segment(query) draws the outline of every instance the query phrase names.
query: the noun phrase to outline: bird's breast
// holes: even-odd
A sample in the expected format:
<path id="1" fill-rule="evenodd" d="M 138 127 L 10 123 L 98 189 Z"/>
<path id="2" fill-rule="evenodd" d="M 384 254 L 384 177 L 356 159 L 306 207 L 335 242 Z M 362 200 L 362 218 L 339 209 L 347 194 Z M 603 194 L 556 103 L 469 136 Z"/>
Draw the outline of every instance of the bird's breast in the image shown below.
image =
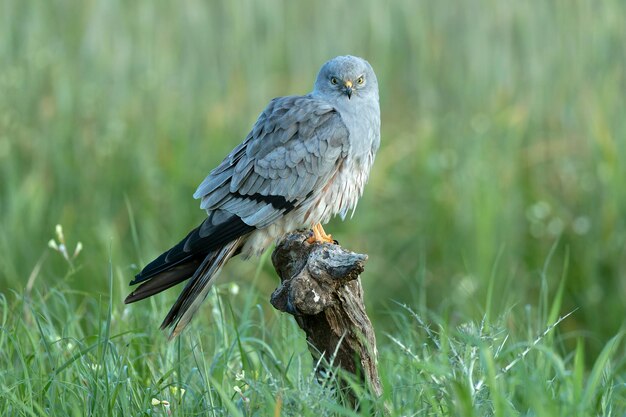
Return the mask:
<path id="1" fill-rule="evenodd" d="M 320 204 L 323 209 L 320 215 L 320 222 L 325 223 L 333 216 L 338 214 L 344 219 L 350 211 L 355 209 L 359 199 L 363 193 L 364 187 L 368 179 L 373 156 L 371 153 L 364 153 L 351 158 L 346 158 L 340 167 L 335 177 L 329 185 L 327 192 L 322 195 L 320 199 Z"/>

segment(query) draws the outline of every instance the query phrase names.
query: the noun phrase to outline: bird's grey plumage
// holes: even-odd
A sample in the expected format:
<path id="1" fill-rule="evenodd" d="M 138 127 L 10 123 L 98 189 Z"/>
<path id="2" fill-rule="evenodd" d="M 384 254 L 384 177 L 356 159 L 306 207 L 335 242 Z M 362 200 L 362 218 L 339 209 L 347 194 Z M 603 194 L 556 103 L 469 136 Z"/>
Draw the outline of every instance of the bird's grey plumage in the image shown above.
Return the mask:
<path id="1" fill-rule="evenodd" d="M 377 78 L 368 62 L 358 57 L 340 56 L 325 63 L 318 75 L 312 92 L 304 96 L 290 96 L 273 99 L 259 117 L 248 136 L 201 183 L 194 194 L 208 214 L 207 219 L 176 246 L 163 254 L 144 269 L 131 284 L 143 282 L 126 300 L 130 302 L 147 297 L 181 281 L 181 274 L 192 275 L 190 280 L 163 323 L 163 327 L 174 326 L 173 335 L 178 334 L 187 324 L 208 292 L 213 279 L 229 258 L 239 252 L 246 256 L 260 253 L 286 232 L 327 222 L 331 216 L 339 214 L 343 217 L 354 208 L 366 182 L 380 142 L 380 116 Z"/>

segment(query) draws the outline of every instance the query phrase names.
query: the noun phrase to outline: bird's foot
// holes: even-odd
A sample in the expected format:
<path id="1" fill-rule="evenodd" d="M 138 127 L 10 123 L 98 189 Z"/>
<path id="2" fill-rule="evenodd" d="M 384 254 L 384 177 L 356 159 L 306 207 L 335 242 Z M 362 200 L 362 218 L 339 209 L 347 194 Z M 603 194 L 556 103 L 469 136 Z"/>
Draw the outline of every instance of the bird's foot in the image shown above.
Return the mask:
<path id="1" fill-rule="evenodd" d="M 330 234 L 327 234 L 320 223 L 318 223 L 311 228 L 313 235 L 306 240 L 308 244 L 319 243 L 324 243 L 339 244 L 332 237 Z"/>

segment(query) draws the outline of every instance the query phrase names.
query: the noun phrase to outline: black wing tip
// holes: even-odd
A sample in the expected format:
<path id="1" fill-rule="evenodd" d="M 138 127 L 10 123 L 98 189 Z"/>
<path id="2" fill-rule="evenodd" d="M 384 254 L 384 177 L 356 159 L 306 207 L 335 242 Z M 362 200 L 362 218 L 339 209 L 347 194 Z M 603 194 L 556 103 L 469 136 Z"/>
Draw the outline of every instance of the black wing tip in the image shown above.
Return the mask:
<path id="1" fill-rule="evenodd" d="M 153 261 L 141 270 L 139 273 L 135 274 L 133 279 L 129 282 L 129 286 L 137 285 L 155 276 L 164 271 L 154 271 L 147 269 L 155 262 Z M 176 266 L 175 264 L 170 267 Z"/>
<path id="2" fill-rule="evenodd" d="M 161 330 L 166 330 L 173 325 L 173 321 L 171 320 L 172 319 L 168 320 L 168 317 L 166 317 L 161 324 L 159 328 Z"/>
<path id="3" fill-rule="evenodd" d="M 140 300 L 142 298 L 139 298 L 137 294 L 134 293 L 136 292 L 133 292 L 127 296 L 124 300 L 124 304 L 130 304 Z"/>
<path id="4" fill-rule="evenodd" d="M 209 253 L 252 231 L 256 227 L 248 225 L 235 215 L 231 215 L 230 220 L 213 227 L 212 233 L 206 236 L 201 236 L 201 228 L 210 218 L 205 219 L 199 226 L 192 230 L 175 246 L 164 252 L 144 267 L 129 284 L 130 286 L 142 283 L 154 277 L 175 267 L 197 259 L 201 260 Z M 247 196 L 242 197 L 263 201 L 277 208 L 284 208 L 290 211 L 293 207 L 293 203 L 280 196 L 263 196 L 258 193 L 251 197 Z"/>
<path id="5" fill-rule="evenodd" d="M 192 276 L 199 265 L 199 262 L 192 260 L 185 264 L 176 266 L 170 269 L 160 273 L 152 277 L 148 280 L 143 280 L 144 276 L 140 278 L 144 281 L 127 296 L 124 302 L 127 304 L 144 299 L 168 289 L 186 280 Z"/>
<path id="6" fill-rule="evenodd" d="M 129 286 L 132 286 L 137 284 L 143 281 L 144 279 L 141 272 L 134 276 L 134 278 L 131 282 L 130 280 Z"/>

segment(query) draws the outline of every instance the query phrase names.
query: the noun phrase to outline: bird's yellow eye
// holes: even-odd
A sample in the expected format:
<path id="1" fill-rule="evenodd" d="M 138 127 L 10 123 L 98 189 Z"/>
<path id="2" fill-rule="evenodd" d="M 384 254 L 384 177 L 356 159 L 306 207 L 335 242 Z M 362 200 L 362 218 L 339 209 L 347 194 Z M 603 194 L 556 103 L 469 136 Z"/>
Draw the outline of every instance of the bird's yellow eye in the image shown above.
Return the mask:
<path id="1" fill-rule="evenodd" d="M 331 77 L 330 82 L 332 83 L 330 84 L 337 85 L 338 83 L 338 79 L 335 77 Z"/>
<path id="2" fill-rule="evenodd" d="M 357 84 L 362 85 L 363 85 L 365 81 L 364 76 L 361 76 L 356 80 Z"/>

